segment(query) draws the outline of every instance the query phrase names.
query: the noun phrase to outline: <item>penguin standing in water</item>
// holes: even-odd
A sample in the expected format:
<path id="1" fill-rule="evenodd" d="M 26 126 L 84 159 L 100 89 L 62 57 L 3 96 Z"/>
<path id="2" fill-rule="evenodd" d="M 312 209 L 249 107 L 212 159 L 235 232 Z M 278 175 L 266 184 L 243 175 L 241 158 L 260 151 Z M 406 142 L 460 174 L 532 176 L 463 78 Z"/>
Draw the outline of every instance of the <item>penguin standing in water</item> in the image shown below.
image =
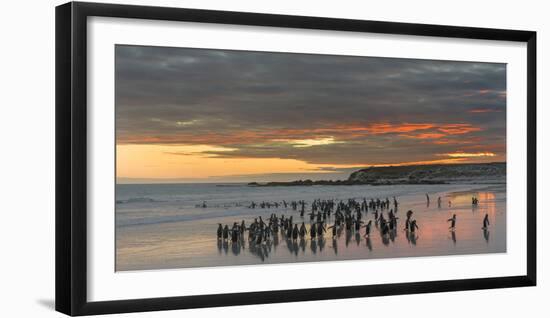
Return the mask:
<path id="1" fill-rule="evenodd" d="M 365 235 L 363 236 L 368 237 L 370 236 L 370 235 L 372 223 L 372 220 L 369 220 L 367 224 L 363 227 L 365 227 Z"/>
<path id="2" fill-rule="evenodd" d="M 453 231 L 455 230 L 456 222 L 456 214 L 453 214 L 453 217 L 447 220 L 447 222 L 451 222 L 451 226 L 448 228 Z"/>
<path id="3" fill-rule="evenodd" d="M 394 210 L 390 210 L 389 215 L 389 226 L 390 230 L 393 230 L 397 228 L 397 219 L 398 219 L 395 215 L 393 211 Z"/>
<path id="4" fill-rule="evenodd" d="M 407 239 L 412 245 L 416 245 L 417 243 L 418 236 L 416 234 L 416 230 L 420 228 L 418 226 L 416 220 L 412 220 L 410 226 L 410 231 L 407 232 Z"/>
<path id="5" fill-rule="evenodd" d="M 233 242 L 237 242 L 239 238 L 240 234 L 239 232 L 238 225 L 237 226 L 236 224 L 236 222 L 231 231 L 231 241 Z"/>
<path id="6" fill-rule="evenodd" d="M 229 230 L 228 225 L 225 225 L 224 229 L 223 227 L 223 239 L 226 240 L 228 239 L 229 235 Z"/>
<path id="7" fill-rule="evenodd" d="M 314 239 L 317 235 L 317 230 L 315 224 L 312 224 L 310 227 L 310 235 L 311 239 Z"/>
<path id="8" fill-rule="evenodd" d="M 302 224 L 300 228 L 299 233 L 300 238 L 302 238 L 303 239 L 307 233 L 308 233 L 304 223 L 303 221 Z"/>
<path id="9" fill-rule="evenodd" d="M 263 231 L 258 231 L 256 238 L 256 244 L 259 245 L 261 244 L 264 238 L 263 233 Z"/>
<path id="10" fill-rule="evenodd" d="M 408 210 L 406 214 L 406 218 L 404 231 L 405 230 L 407 230 L 407 232 L 410 228 L 411 218 L 413 214 L 413 212 L 412 210 Z"/>
<path id="11" fill-rule="evenodd" d="M 488 229 L 489 224 L 490 226 L 488 214 L 486 214 L 483 220 L 483 225 L 482 229 L 486 230 L 487 229 Z"/>
<path id="12" fill-rule="evenodd" d="M 294 224 L 294 226 L 292 232 L 292 238 L 294 241 L 297 240 L 299 232 L 299 230 L 297 224 Z"/>
<path id="13" fill-rule="evenodd" d="M 291 238 L 293 230 L 292 225 L 288 226 L 287 230 L 286 235 L 287 238 Z"/>
<path id="14" fill-rule="evenodd" d="M 222 238 L 223 230 L 221 223 L 220 222 L 217 230 L 217 237 L 219 241 Z"/>
<path id="15" fill-rule="evenodd" d="M 385 236 L 389 234 L 389 226 L 386 220 L 382 218 L 380 222 L 381 230 L 382 237 L 383 236 Z"/>
<path id="16" fill-rule="evenodd" d="M 360 232 L 361 224 L 365 223 L 363 221 L 357 220 L 355 222 L 355 230 L 358 234 L 359 230 Z"/>

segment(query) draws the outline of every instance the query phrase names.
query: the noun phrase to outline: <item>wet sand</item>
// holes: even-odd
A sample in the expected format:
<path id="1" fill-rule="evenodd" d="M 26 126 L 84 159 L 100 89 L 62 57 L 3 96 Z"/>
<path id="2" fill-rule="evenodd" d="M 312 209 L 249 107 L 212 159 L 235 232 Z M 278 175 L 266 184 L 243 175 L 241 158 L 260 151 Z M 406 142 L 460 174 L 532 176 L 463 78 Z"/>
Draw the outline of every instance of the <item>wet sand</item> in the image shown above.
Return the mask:
<path id="1" fill-rule="evenodd" d="M 253 189 L 245 186 L 233 189 L 212 188 L 190 195 L 178 194 L 185 189 L 178 188 L 170 189 L 174 195 L 150 199 L 158 189 L 149 189 L 145 187 L 124 189 L 126 196 L 131 191 L 140 193 L 142 200 L 128 200 L 123 204 L 117 204 L 116 253 L 116 267 L 117 271 L 284 263 L 427 256 L 433 256 L 506 252 L 506 184 L 486 185 L 456 185 L 390 186 L 327 186 Z M 393 235 L 383 237 L 375 225 L 369 238 L 364 238 L 364 228 L 360 233 L 341 231 L 334 240 L 331 233 L 325 233 L 322 238 L 289 240 L 280 232 L 270 243 L 260 245 L 250 244 L 246 238 L 242 242 L 220 241 L 216 238 L 217 223 L 231 225 L 244 219 L 248 226 L 260 214 L 266 221 L 270 214 L 293 216 L 294 222 L 300 224 L 304 221 L 309 230 L 309 217 L 301 218 L 298 213 L 290 208 L 252 209 L 246 207 L 251 200 L 287 201 L 304 199 L 308 203 L 307 214 L 311 208 L 310 204 L 315 198 L 340 200 L 370 198 L 391 199 L 395 194 L 399 202 L 398 217 L 398 229 Z M 413 210 L 420 229 L 413 235 L 409 235 L 403 230 L 406 210 Z M 450 231 L 448 220 L 453 214 L 457 215 L 456 231 Z M 487 212 L 491 224 L 488 231 L 482 230 L 482 221 Z M 373 212 L 369 210 L 362 221 L 374 220 Z M 195 207 L 204 199 L 208 199 L 206 208 Z M 479 199 L 478 206 L 471 206 L 472 195 Z M 334 214 L 326 221 L 330 227 L 334 222 Z M 425 193 L 429 193 L 431 201 L 427 206 Z M 440 208 L 436 202 L 439 196 L 443 200 Z"/>

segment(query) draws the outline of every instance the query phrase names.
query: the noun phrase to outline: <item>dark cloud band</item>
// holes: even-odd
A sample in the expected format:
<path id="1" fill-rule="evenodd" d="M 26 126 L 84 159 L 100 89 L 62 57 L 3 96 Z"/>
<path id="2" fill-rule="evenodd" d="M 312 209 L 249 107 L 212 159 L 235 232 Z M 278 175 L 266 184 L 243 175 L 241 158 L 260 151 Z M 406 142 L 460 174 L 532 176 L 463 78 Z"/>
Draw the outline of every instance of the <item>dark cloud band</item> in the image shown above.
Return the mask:
<path id="1" fill-rule="evenodd" d="M 116 45 L 116 119 L 118 144 L 203 144 L 228 147 L 236 150 L 211 153 L 207 155 L 226 157 L 292 158 L 314 163 L 337 164 L 357 164 L 373 162 L 394 162 L 404 156 L 421 160 L 434 159 L 436 154 L 480 148 L 484 151 L 495 151 L 501 160 L 505 155 L 506 89 L 506 64 L 365 57 L 154 47 Z M 316 138 L 333 141 L 302 147 L 291 140 L 311 140 Z M 419 125 L 419 129 L 405 130 L 412 125 Z M 432 125 L 424 130 L 421 125 Z"/>

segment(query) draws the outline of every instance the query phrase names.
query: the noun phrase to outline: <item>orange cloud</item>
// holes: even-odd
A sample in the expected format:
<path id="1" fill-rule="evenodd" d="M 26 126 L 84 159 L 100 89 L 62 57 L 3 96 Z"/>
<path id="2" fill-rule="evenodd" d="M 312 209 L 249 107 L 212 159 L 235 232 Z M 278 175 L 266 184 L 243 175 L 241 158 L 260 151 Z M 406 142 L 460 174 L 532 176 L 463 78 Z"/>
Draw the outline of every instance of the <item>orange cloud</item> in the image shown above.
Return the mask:
<path id="1" fill-rule="evenodd" d="M 373 134 L 401 133 L 405 133 L 412 132 L 419 130 L 425 130 L 429 129 L 434 128 L 435 124 L 428 123 L 410 124 L 412 123 L 397 124 L 381 123 L 379 124 L 375 124 L 365 127 L 366 131 Z"/>
<path id="2" fill-rule="evenodd" d="M 412 135 L 402 134 L 398 136 L 400 136 L 408 138 L 419 139 L 438 139 L 447 136 L 446 134 L 440 133 L 419 133 L 421 134 Z"/>
<path id="3" fill-rule="evenodd" d="M 390 123 L 376 123 L 367 125 L 353 124 L 328 126 L 310 129 L 283 129 L 245 130 L 221 132 L 201 133 L 197 131 L 185 131 L 172 135 L 150 136 L 129 136 L 117 139 L 117 144 L 147 144 L 215 145 L 219 146 L 241 144 L 256 144 L 275 143 L 283 141 L 287 142 L 309 140 L 326 140 L 330 139 L 335 143 L 370 135 L 397 134 L 402 137 L 417 139 L 442 139 L 450 135 L 461 135 L 483 130 L 481 128 L 468 124 L 407 123 L 394 124 Z M 440 144 L 446 144 L 443 140 Z"/>
<path id="4" fill-rule="evenodd" d="M 453 152 L 455 153 L 451 153 L 437 154 L 440 156 L 447 156 L 453 158 L 462 158 L 481 157 L 492 157 L 496 156 L 496 154 L 492 152 L 479 152 L 475 153 L 459 152 Z"/>
<path id="5" fill-rule="evenodd" d="M 488 113 L 497 112 L 501 112 L 500 110 L 490 109 L 473 109 L 468 111 L 470 113 Z"/>
<path id="6" fill-rule="evenodd" d="M 466 158 L 451 158 L 447 159 L 443 159 L 429 160 L 421 161 L 405 162 L 389 164 L 380 164 L 364 165 L 367 166 L 375 167 L 396 166 L 406 166 L 417 165 L 438 164 L 447 164 L 460 163 L 467 160 Z"/>
<path id="7" fill-rule="evenodd" d="M 437 130 L 444 133 L 456 135 L 459 134 L 466 134 L 472 132 L 481 131 L 482 129 L 478 127 L 474 127 L 473 125 L 469 124 L 448 124 L 441 127 L 437 128 Z"/>

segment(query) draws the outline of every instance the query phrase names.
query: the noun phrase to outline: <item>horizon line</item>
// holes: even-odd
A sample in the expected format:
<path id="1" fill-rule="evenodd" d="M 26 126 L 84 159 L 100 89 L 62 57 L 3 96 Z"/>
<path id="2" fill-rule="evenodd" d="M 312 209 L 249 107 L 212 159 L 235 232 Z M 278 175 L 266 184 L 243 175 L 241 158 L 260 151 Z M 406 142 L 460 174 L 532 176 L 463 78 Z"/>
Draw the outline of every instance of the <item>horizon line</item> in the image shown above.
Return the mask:
<path id="1" fill-rule="evenodd" d="M 144 177 L 142 178 L 138 177 L 134 178 L 128 177 L 115 177 L 115 185 L 138 185 L 161 184 L 238 184 L 247 184 L 253 182 L 259 182 L 257 181 L 207 181 L 208 178 L 199 179 L 187 181 L 178 181 L 178 179 L 186 179 L 184 178 L 150 178 Z M 493 164 L 507 164 L 507 161 L 494 161 L 496 162 L 466 163 L 462 162 L 450 163 L 415 164 L 407 165 L 392 164 L 384 165 L 372 165 L 359 168 L 355 171 L 371 168 L 398 167 L 424 166 L 461 165 L 470 165 Z M 321 179 L 315 181 L 333 181 L 344 180 L 346 179 L 326 180 Z M 243 177 L 248 175 L 234 175 L 232 176 L 225 176 L 226 177 Z M 141 180 L 139 179 L 148 180 L 145 182 L 132 182 L 132 180 Z M 301 181 L 309 180 L 308 178 L 304 178 L 306 179 L 290 180 L 289 182 L 302 180 Z M 131 182 L 120 182 L 119 179 L 125 179 Z M 262 174 L 251 174 L 248 176 L 258 176 Z M 219 177 L 208 177 L 211 178 L 224 178 L 224 176 L 218 176 Z M 320 176 L 327 172 L 319 173 Z M 272 181 L 261 181 L 264 182 L 274 182 Z"/>

